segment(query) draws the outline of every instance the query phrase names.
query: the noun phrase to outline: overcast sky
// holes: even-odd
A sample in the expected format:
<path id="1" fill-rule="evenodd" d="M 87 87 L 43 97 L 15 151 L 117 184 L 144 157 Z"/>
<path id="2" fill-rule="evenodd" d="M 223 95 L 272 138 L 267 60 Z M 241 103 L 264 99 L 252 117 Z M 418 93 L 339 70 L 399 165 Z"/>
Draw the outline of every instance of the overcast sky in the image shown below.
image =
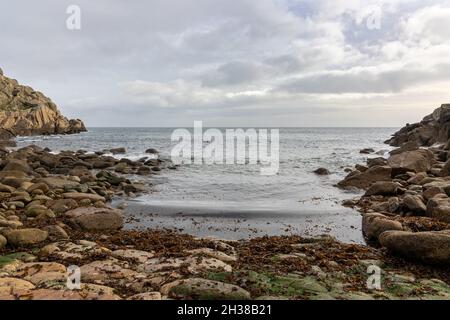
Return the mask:
<path id="1" fill-rule="evenodd" d="M 441 104 L 450 101 L 450 0 L 387 0 L 373 1 L 351 0 L 110 0 L 17 0 L 0 3 L 0 66 L 6 75 L 45 93 L 55 101 L 65 115 L 83 119 L 88 126 L 192 126 L 194 120 L 203 120 L 206 126 L 261 126 L 266 127 L 295 126 L 398 126 L 419 120 Z M 69 30 L 66 25 L 68 5 L 78 5 L 81 10 L 81 30 Z"/>

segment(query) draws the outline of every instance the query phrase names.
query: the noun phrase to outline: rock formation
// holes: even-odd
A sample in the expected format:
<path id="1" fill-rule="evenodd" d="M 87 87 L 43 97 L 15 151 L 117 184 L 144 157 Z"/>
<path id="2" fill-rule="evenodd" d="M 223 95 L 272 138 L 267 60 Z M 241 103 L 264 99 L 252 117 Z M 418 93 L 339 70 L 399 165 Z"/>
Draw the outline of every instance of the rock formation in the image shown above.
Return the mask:
<path id="1" fill-rule="evenodd" d="M 87 131 L 82 121 L 78 119 L 74 120 L 70 120 L 62 115 L 55 104 L 50 99 L 40 92 L 36 91 L 30 87 L 21 85 L 16 80 L 5 77 L 0 68 L 0 140 L 8 140 L 19 135 L 38 135 L 61 134 L 71 134 Z"/>
<path id="2" fill-rule="evenodd" d="M 440 108 L 436 109 L 433 113 L 423 118 L 421 122 L 413 124 L 408 124 L 397 132 L 388 140 L 385 142 L 393 146 L 399 147 L 406 143 L 414 144 L 415 143 L 419 146 L 430 146 L 436 143 L 446 143 L 450 138 L 450 104 L 443 104 Z"/>

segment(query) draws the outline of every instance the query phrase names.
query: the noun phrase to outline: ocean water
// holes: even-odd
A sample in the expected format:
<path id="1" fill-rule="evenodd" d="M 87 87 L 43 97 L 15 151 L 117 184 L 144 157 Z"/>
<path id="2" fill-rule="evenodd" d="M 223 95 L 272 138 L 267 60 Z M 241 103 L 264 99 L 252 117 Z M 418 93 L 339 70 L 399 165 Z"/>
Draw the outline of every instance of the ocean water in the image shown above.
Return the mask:
<path id="1" fill-rule="evenodd" d="M 344 169 L 366 161 L 367 157 L 376 157 L 381 155 L 363 155 L 358 152 L 364 148 L 373 148 L 386 156 L 391 147 L 383 143 L 397 128 L 281 128 L 280 133 L 280 167 L 277 175 L 267 176 L 260 175 L 260 165 L 182 165 L 176 170 L 169 170 L 147 177 L 135 177 L 154 185 L 154 192 L 130 201 L 126 214 L 135 219 L 128 224 L 129 228 L 174 228 L 199 236 L 213 236 L 234 239 L 265 235 L 292 234 L 314 235 L 328 233 L 344 241 L 362 243 L 360 216 L 356 211 L 341 206 L 341 202 L 359 194 L 340 190 L 333 185 L 346 176 Z M 19 147 L 31 144 L 47 147 L 54 151 L 83 149 L 89 151 L 95 151 L 117 147 L 125 147 L 128 154 L 119 156 L 137 160 L 146 155 L 145 150 L 149 148 L 159 149 L 161 158 L 168 158 L 175 143 L 171 141 L 172 128 L 90 128 L 89 132 L 76 135 L 24 137 L 17 138 Z M 317 176 L 312 172 L 319 167 L 325 167 L 332 173 L 328 176 Z"/>

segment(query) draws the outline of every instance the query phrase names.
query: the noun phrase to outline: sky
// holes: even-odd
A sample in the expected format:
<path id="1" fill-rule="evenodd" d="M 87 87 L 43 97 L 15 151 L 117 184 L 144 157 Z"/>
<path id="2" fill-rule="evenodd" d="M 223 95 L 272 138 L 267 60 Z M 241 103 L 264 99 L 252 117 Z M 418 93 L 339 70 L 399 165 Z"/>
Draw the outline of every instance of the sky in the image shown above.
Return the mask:
<path id="1" fill-rule="evenodd" d="M 66 116 L 83 119 L 88 127 L 191 127 L 194 121 L 201 121 L 208 127 L 396 127 L 418 121 L 444 103 L 450 103 L 450 0 L 144 0 L 123 1 L 119 0 L 16 0 L 0 3 L 0 66 L 6 75 L 49 95 Z M 81 10 L 79 18 L 70 9 L 74 5 Z M 75 25 L 80 21 L 80 28 L 67 28 Z"/>

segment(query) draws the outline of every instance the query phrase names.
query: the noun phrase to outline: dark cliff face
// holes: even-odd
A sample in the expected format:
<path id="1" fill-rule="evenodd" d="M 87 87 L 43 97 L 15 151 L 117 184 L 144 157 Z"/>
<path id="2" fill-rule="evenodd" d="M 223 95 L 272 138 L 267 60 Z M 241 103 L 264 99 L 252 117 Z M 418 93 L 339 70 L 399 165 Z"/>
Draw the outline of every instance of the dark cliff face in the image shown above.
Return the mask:
<path id="1" fill-rule="evenodd" d="M 39 135 L 62 134 L 71 134 L 87 131 L 82 121 L 78 119 L 70 120 L 62 115 L 55 104 L 50 99 L 40 92 L 35 90 L 30 87 L 21 85 L 15 80 L 4 76 L 0 68 L 0 140 L 6 140 L 19 135 Z"/>
<path id="2" fill-rule="evenodd" d="M 436 109 L 433 113 L 423 118 L 421 122 L 413 124 L 408 124 L 393 135 L 392 138 L 385 142 L 391 145 L 399 147 L 407 143 L 411 144 L 415 144 L 418 146 L 430 146 L 437 143 L 446 143 L 450 138 L 450 104 L 443 104 L 440 108 Z"/>

